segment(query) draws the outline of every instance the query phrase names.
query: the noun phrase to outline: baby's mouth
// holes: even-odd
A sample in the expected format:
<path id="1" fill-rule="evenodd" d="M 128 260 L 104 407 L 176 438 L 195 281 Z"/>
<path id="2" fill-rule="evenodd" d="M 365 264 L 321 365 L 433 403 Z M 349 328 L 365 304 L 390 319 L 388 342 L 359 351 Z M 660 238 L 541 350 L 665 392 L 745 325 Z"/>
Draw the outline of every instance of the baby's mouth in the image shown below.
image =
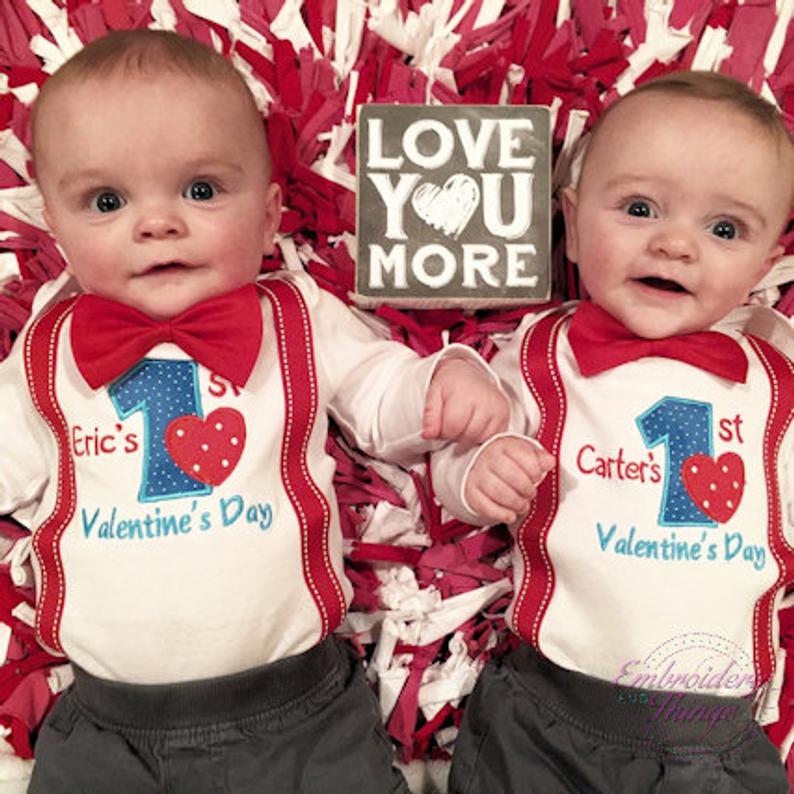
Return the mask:
<path id="1" fill-rule="evenodd" d="M 166 273 L 189 269 L 191 265 L 178 261 L 170 261 L 168 262 L 158 263 L 151 266 L 146 270 L 144 271 L 144 275 Z"/>
<path id="2" fill-rule="evenodd" d="M 667 292 L 682 293 L 690 292 L 678 282 L 668 279 L 652 276 L 640 278 L 635 280 L 644 285 L 653 289 Z"/>

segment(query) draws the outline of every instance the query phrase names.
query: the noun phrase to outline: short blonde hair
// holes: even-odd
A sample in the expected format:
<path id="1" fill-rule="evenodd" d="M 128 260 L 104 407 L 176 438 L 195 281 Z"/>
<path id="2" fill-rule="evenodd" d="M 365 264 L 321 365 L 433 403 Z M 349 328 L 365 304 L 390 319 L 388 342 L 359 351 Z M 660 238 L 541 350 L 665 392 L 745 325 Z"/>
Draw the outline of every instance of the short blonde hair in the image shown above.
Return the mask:
<path id="1" fill-rule="evenodd" d="M 263 126 L 264 132 L 264 120 L 258 110 L 251 92 L 242 76 L 232 64 L 210 47 L 195 40 L 169 31 L 142 29 L 133 29 L 112 32 L 91 42 L 69 59 L 44 83 L 34 104 L 31 121 L 32 153 L 35 165 L 37 145 L 37 124 L 51 96 L 66 86 L 77 82 L 120 75 L 154 77 L 165 72 L 178 73 L 214 82 L 222 82 L 237 91 Z M 265 139 L 265 153 L 269 169 L 269 157 Z"/>
<path id="2" fill-rule="evenodd" d="M 790 206 L 794 205 L 794 139 L 787 128 L 777 107 L 765 99 L 739 80 L 716 72 L 695 70 L 683 70 L 671 72 L 641 84 L 609 106 L 601 115 L 594 125 L 580 166 L 580 173 L 584 172 L 588 156 L 605 122 L 615 108 L 637 96 L 653 93 L 665 94 L 669 96 L 699 99 L 723 103 L 734 108 L 747 118 L 754 121 L 777 142 L 781 152 L 788 150 L 787 162 L 792 171 L 788 176 L 792 184 L 792 193 Z"/>
<path id="3" fill-rule="evenodd" d="M 792 138 L 783 121 L 780 113 L 775 105 L 765 99 L 739 80 L 716 72 L 696 70 L 671 72 L 641 84 L 628 94 L 623 99 L 651 92 L 665 93 L 673 96 L 680 96 L 721 102 L 731 105 L 756 122 L 780 139 L 792 143 Z M 618 100 L 601 117 L 597 125 L 607 116 L 610 109 L 623 100 Z"/>

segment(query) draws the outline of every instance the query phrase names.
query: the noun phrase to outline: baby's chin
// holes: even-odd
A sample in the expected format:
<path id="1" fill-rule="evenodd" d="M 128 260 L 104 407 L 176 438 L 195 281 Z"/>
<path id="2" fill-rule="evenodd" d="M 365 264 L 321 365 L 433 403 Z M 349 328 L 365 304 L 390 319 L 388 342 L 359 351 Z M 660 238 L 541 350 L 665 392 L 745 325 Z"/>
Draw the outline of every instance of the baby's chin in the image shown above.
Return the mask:
<path id="1" fill-rule="evenodd" d="M 667 315 L 662 312 L 654 311 L 644 311 L 629 320 L 624 319 L 623 324 L 635 335 L 642 338 L 652 340 L 693 333 L 705 330 L 708 326 L 705 321 L 701 322 L 690 319 Z"/>
<path id="2" fill-rule="evenodd" d="M 198 304 L 226 293 L 236 288 L 225 284 L 214 284 L 208 279 L 202 279 L 200 283 L 195 274 L 170 273 L 166 271 L 154 276 L 150 276 L 135 284 L 135 288 L 124 298 L 115 298 L 157 320 L 169 320 Z"/>
<path id="3" fill-rule="evenodd" d="M 161 289 L 144 298 L 137 298 L 133 296 L 118 297 L 112 298 L 139 311 L 154 320 L 163 321 L 172 319 L 178 316 L 191 307 L 214 296 L 213 294 L 181 294 L 175 295 L 173 290 Z"/>
<path id="4" fill-rule="evenodd" d="M 665 292 L 660 296 L 644 287 L 621 293 L 618 299 L 614 296 L 608 296 L 601 306 L 633 334 L 638 337 L 651 340 L 697 332 L 707 329 L 713 322 L 710 315 L 691 292 Z"/>

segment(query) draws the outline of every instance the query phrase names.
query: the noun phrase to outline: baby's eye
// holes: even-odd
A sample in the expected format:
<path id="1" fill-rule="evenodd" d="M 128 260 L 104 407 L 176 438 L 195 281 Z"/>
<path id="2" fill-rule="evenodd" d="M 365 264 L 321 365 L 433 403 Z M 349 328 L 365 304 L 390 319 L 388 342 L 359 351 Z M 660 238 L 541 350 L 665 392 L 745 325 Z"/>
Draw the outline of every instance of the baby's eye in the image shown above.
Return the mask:
<path id="1" fill-rule="evenodd" d="M 653 212 L 650 203 L 644 200 L 633 200 L 626 204 L 625 210 L 627 214 L 633 217 L 644 218 L 648 218 L 653 216 Z"/>
<path id="2" fill-rule="evenodd" d="M 101 213 L 109 213 L 114 212 L 122 208 L 126 203 L 125 199 L 120 195 L 114 191 L 104 190 L 92 197 L 89 204 L 91 210 Z"/>
<path id="3" fill-rule="evenodd" d="M 736 224 L 730 220 L 722 219 L 713 224 L 711 228 L 711 231 L 714 235 L 723 239 L 730 240 L 734 239 L 740 234 Z"/>
<path id="4" fill-rule="evenodd" d="M 197 180 L 190 183 L 186 189 L 183 195 L 195 201 L 208 201 L 215 197 L 218 191 L 215 185 L 205 180 Z"/>

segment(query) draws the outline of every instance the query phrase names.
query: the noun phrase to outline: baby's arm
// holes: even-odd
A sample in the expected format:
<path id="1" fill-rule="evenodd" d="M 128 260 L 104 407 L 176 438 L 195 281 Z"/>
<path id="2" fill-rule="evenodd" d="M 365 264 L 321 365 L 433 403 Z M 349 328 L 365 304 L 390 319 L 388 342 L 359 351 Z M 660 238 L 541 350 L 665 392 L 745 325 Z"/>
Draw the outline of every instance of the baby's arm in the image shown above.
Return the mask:
<path id="1" fill-rule="evenodd" d="M 431 458 L 433 482 L 437 498 L 451 514 L 471 524 L 483 524 L 501 522 L 511 523 L 526 510 L 544 476 L 554 466 L 554 458 L 531 438 L 538 426 L 539 410 L 524 382 L 520 367 L 521 342 L 527 327 L 537 318 L 528 316 L 511 339 L 496 355 L 491 362 L 491 368 L 499 379 L 510 403 L 509 432 L 492 437 L 478 448 L 467 450 L 459 444 L 453 444 L 434 453 Z"/>
<path id="2" fill-rule="evenodd" d="M 13 514 L 24 524 L 30 523 L 48 478 L 44 450 L 48 443 L 54 443 L 47 436 L 47 431 L 35 410 L 29 396 L 24 370 L 22 351 L 23 341 L 21 334 L 9 356 L 0 365 L 0 437 L 4 441 L 0 459 L 0 515 Z"/>
<path id="3" fill-rule="evenodd" d="M 451 345 L 440 353 L 422 358 L 406 346 L 382 336 L 366 322 L 333 296 L 298 276 L 291 276 L 298 283 L 311 309 L 318 370 L 323 374 L 321 381 L 328 387 L 327 403 L 329 411 L 346 437 L 366 454 L 405 466 L 421 462 L 425 452 L 442 445 L 444 439 L 454 436 L 471 443 L 484 437 L 507 419 L 508 405 L 495 377 L 475 351 L 461 345 Z M 428 393 L 432 394 L 429 438 L 424 427 L 424 414 Z M 461 386 L 471 392 L 459 399 Z"/>

